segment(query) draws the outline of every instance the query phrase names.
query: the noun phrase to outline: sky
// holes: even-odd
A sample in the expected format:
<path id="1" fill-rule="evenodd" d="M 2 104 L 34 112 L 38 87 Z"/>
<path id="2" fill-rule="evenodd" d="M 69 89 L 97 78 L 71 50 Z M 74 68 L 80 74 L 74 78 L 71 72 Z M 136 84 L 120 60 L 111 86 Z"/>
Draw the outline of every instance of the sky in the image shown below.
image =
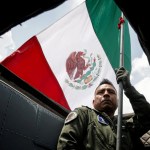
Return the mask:
<path id="1" fill-rule="evenodd" d="M 76 7 L 76 6 L 84 1 L 85 0 L 69 0 L 71 1 L 67 1 L 58 7 L 52 10 L 48 11 L 30 19 L 28 21 L 21 23 L 23 24 L 18 25 L 7 32 L 0 38 L 0 49 L 1 47 L 0 54 L 0 62 L 4 58 L 9 55 L 18 48 L 26 41 L 34 35 L 38 34 L 40 32 L 58 20 L 72 9 Z M 131 48 L 132 64 L 132 68 L 130 76 L 131 82 L 134 87 L 141 93 L 146 97 L 147 101 L 149 101 L 150 103 L 150 91 L 149 93 L 150 85 L 150 66 L 149 66 L 147 58 L 140 45 L 136 34 L 133 30 L 131 26 L 129 24 L 129 28 L 131 36 Z M 123 99 L 123 113 L 128 113 L 133 112 L 132 108 L 128 100 L 124 94 Z"/>

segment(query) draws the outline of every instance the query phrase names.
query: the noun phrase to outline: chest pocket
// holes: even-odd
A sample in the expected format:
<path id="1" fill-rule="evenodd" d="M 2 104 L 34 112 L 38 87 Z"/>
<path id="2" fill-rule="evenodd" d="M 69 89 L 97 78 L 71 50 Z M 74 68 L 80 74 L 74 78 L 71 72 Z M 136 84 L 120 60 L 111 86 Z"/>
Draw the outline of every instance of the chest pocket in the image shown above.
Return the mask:
<path id="1" fill-rule="evenodd" d="M 91 133 L 92 135 L 90 136 L 94 137 L 95 135 L 96 139 L 95 137 L 96 142 L 100 145 L 101 149 L 106 150 L 115 150 L 116 144 L 116 136 L 114 132 L 112 130 L 108 123 L 104 120 L 102 119 L 104 118 L 100 118 L 100 120 L 96 117 L 97 118 L 93 119 L 93 121 L 89 124 L 88 129 Z"/>

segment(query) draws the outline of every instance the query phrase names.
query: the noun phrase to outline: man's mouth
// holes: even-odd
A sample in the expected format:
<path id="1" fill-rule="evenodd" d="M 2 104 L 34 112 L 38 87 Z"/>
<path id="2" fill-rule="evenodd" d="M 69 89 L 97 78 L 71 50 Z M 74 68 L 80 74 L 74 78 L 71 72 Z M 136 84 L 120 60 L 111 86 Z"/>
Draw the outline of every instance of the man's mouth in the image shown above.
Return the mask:
<path id="1" fill-rule="evenodd" d="M 107 99 L 108 100 L 104 100 L 100 103 L 111 104 L 112 104 L 112 101 Z"/>

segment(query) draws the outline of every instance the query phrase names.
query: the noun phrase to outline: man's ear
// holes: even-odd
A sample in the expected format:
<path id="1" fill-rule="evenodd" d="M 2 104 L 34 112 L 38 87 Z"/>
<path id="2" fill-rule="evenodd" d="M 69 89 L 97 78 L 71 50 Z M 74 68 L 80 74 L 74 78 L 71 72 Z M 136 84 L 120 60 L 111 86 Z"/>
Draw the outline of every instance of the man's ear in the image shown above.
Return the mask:
<path id="1" fill-rule="evenodd" d="M 95 101 L 93 98 L 93 103 L 94 105 L 94 101 Z"/>

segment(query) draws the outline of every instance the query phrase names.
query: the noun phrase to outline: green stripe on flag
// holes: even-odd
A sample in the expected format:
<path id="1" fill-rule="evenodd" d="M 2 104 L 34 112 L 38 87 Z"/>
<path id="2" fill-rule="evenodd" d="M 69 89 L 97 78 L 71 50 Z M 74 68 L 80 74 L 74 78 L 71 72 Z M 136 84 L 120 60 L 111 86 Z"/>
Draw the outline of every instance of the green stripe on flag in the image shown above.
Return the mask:
<path id="1" fill-rule="evenodd" d="M 113 0 L 86 0 L 86 3 L 90 18 L 95 32 L 100 42 L 103 47 L 108 58 L 113 68 L 118 68 L 120 65 L 120 31 L 118 28 L 119 19 L 121 16 L 121 12 L 120 10 L 114 2 Z M 125 68 L 131 71 L 131 51 L 130 40 L 128 24 L 127 19 L 124 24 L 124 64 Z"/>

